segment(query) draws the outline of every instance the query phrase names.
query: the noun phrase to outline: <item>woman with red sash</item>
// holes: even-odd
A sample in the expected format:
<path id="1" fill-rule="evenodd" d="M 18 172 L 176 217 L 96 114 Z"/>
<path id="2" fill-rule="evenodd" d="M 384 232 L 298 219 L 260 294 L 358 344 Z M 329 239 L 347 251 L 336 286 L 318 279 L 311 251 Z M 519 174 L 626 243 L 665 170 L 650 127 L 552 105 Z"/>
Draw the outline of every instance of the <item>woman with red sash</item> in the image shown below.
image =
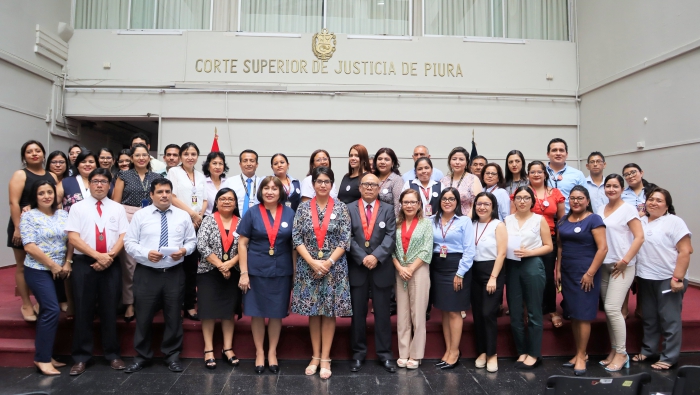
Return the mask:
<path id="1" fill-rule="evenodd" d="M 232 349 L 235 314 L 241 315 L 241 291 L 238 287 L 240 276 L 238 249 L 238 237 L 236 230 L 240 220 L 236 194 L 231 188 L 221 188 L 214 198 L 212 215 L 204 217 L 198 235 L 197 249 L 200 253 L 200 259 L 198 263 L 196 283 L 197 287 L 197 297 L 204 341 L 204 350 L 205 366 L 209 369 L 216 369 L 213 344 L 213 336 L 216 320 L 220 318 L 223 335 L 223 344 L 222 357 L 230 366 L 237 366 L 239 361 Z"/>
<path id="2" fill-rule="evenodd" d="M 267 356 L 269 370 L 273 373 L 279 373 L 279 367 L 276 352 L 281 330 L 282 318 L 288 316 L 292 281 L 295 268 L 296 253 L 292 246 L 292 228 L 295 212 L 284 204 L 287 198 L 282 182 L 275 175 L 263 178 L 257 193 L 258 205 L 250 208 L 238 226 L 239 242 L 239 263 L 241 271 L 239 285 L 243 293 L 244 314 L 252 317 L 251 328 L 256 349 L 255 372 L 261 374 L 265 368 L 264 340 L 265 336 L 265 318 L 269 319 L 267 331 L 269 346 Z"/>
<path id="3" fill-rule="evenodd" d="M 331 376 L 330 363 L 330 353 L 336 325 L 336 317 L 351 316 L 352 312 L 346 252 L 350 248 L 351 222 L 347 207 L 344 203 L 329 196 L 334 182 L 334 173 L 329 167 L 321 166 L 313 169 L 311 173 L 315 196 L 312 200 L 301 203 L 296 212 L 293 229 L 293 244 L 298 254 L 297 265 L 292 302 L 292 312 L 309 317 L 309 326 L 313 351 L 312 359 L 305 372 L 306 375 L 314 375 L 320 366 L 320 378 L 327 379 Z"/>

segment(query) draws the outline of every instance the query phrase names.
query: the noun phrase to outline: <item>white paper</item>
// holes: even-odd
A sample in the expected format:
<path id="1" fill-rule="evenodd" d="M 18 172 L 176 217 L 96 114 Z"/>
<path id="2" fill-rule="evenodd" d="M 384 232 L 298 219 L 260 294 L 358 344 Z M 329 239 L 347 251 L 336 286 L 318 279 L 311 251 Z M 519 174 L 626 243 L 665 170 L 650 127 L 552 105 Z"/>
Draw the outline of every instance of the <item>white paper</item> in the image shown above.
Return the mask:
<path id="1" fill-rule="evenodd" d="M 663 294 L 664 294 L 668 293 L 672 291 L 671 289 L 667 289 L 669 290 L 664 290 L 660 292 Z"/>
<path id="2" fill-rule="evenodd" d="M 506 258 L 509 259 L 519 261 L 522 259 L 514 255 L 514 251 L 520 248 L 522 237 L 513 235 L 508 235 L 508 241 Z"/>
<path id="3" fill-rule="evenodd" d="M 159 248 L 159 252 L 165 256 L 169 256 L 179 251 L 181 249 L 178 247 L 169 247 L 165 246 Z"/>

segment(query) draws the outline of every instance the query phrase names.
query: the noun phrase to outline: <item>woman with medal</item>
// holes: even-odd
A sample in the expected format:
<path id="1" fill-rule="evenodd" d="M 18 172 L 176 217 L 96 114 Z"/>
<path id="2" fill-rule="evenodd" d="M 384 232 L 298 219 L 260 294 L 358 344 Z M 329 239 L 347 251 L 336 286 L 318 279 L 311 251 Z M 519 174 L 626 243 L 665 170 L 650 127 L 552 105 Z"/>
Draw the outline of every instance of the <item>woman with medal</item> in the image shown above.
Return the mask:
<path id="1" fill-rule="evenodd" d="M 238 234 L 236 230 L 240 221 L 236 192 L 229 188 L 221 188 L 212 200 L 213 214 L 204 218 L 198 233 L 197 248 L 201 256 L 197 270 L 197 283 L 198 315 L 202 322 L 202 330 L 204 341 L 204 350 L 205 366 L 209 369 L 216 369 L 216 364 L 214 356 L 213 337 L 216 320 L 220 318 L 223 337 L 222 358 L 231 366 L 238 366 L 239 361 L 232 349 L 233 342 L 235 315 L 241 315 L 241 291 L 238 286 L 240 278 L 240 272 L 238 250 Z"/>
<path id="2" fill-rule="evenodd" d="M 482 192 L 476 196 L 472 215 L 474 230 L 474 242 L 476 251 L 474 261 L 471 288 L 472 313 L 474 322 L 475 340 L 475 345 L 478 356 L 475 362 L 476 368 L 486 368 L 489 373 L 498 371 L 497 350 L 497 340 L 498 332 L 497 323 L 500 301 L 506 277 L 504 267 L 508 238 L 506 227 L 498 218 L 498 209 L 499 203 L 495 195 L 489 192 Z M 482 170 L 482 174 L 494 169 L 493 164 L 489 164 Z"/>
<path id="3" fill-rule="evenodd" d="M 427 157 L 419 157 L 414 163 L 414 167 L 416 179 L 410 181 L 406 181 L 403 186 L 403 190 L 413 189 L 419 193 L 424 216 L 429 217 L 433 215 L 437 211 L 439 204 L 439 195 L 442 189 L 442 184 L 432 179 L 433 167 L 431 159 Z"/>
<path id="4" fill-rule="evenodd" d="M 525 161 L 524 156 L 520 150 L 512 150 L 506 155 L 505 180 L 504 188 L 508 192 L 509 196 L 513 195 L 514 191 L 521 186 L 528 186 L 528 181 L 525 169 L 526 162 Z"/>
<path id="5" fill-rule="evenodd" d="M 205 215 L 211 215 L 213 211 L 213 207 L 216 200 L 216 196 L 225 184 L 226 174 L 229 170 L 223 152 L 220 152 L 210 152 L 207 156 L 205 161 L 202 166 L 202 172 L 205 177 L 205 200 L 207 200 L 207 206 L 205 211 Z"/>
<path id="6" fill-rule="evenodd" d="M 454 147 L 448 156 L 448 165 L 450 170 L 446 176 L 442 178 L 440 182 L 444 188 L 450 187 L 454 188 L 458 191 L 461 204 L 461 212 L 468 216 L 472 216 L 472 206 L 476 195 L 482 191 L 482 187 L 481 182 L 478 177 L 468 172 L 467 168 L 469 161 L 469 155 L 466 149 L 462 147 Z"/>
<path id="7" fill-rule="evenodd" d="M 641 221 L 644 231 L 645 240 L 638 254 L 636 269 L 638 288 L 638 299 L 641 303 L 643 332 L 641 352 L 632 359 L 636 362 L 642 362 L 658 354 L 660 359 L 650 366 L 657 370 L 667 370 L 677 363 L 681 349 L 682 327 L 681 313 L 683 297 L 688 286 L 687 273 L 693 248 L 691 242 L 691 233 L 684 221 L 676 215 L 670 193 L 663 188 L 655 187 L 649 191 L 645 206 L 648 216 L 643 217 Z M 662 335 L 664 339 L 659 353 L 659 343 Z"/>
<path id="8" fill-rule="evenodd" d="M 396 248 L 392 256 L 396 272 L 397 326 L 397 332 L 399 348 L 399 358 L 396 362 L 398 367 L 404 367 L 417 370 L 424 356 L 426 337 L 426 317 L 424 313 L 428 306 L 430 287 L 430 272 L 429 267 L 432 257 L 433 234 L 430 219 L 424 218 L 420 193 L 412 189 L 407 189 L 401 193 L 400 198 L 401 210 L 397 219 Z"/>
<path id="9" fill-rule="evenodd" d="M 572 329 L 577 350 L 577 354 L 566 365 L 574 368 L 574 373 L 578 376 L 586 373 L 587 354 L 586 349 L 590 335 L 591 323 L 597 316 L 600 291 L 601 277 L 600 268 L 608 250 L 606 238 L 606 226 L 602 218 L 597 214 L 593 213 L 588 190 L 585 186 L 575 185 L 569 195 L 569 201 L 570 211 L 558 223 L 558 257 L 555 277 L 557 284 L 561 286 L 563 296 L 566 301 L 568 311 L 572 320 Z"/>
<path id="10" fill-rule="evenodd" d="M 514 366 L 518 369 L 533 369 L 541 363 L 541 349 L 543 329 L 542 322 L 542 301 L 546 278 L 542 256 L 551 252 L 553 248 L 550 230 L 544 217 L 531 211 L 535 204 L 535 194 L 527 185 L 516 188 L 513 198 L 515 205 L 515 213 L 508 216 L 504 221 L 508 235 L 508 243 L 506 264 L 506 294 L 510 315 L 511 327 L 515 344 L 519 357 Z M 527 310 L 527 323 L 524 318 L 524 306 Z"/>
<path id="11" fill-rule="evenodd" d="M 549 175 L 544 164 L 540 161 L 532 161 L 527 166 L 529 184 L 535 195 L 535 203 L 531 211 L 536 214 L 542 215 L 547 222 L 552 236 L 552 245 L 556 244 L 556 229 L 555 224 L 557 220 L 564 217 L 565 213 L 565 198 L 557 188 L 553 188 L 549 186 Z M 546 279 L 543 297 L 543 314 L 549 314 L 554 327 L 559 329 L 563 324 L 562 316 L 557 312 L 556 301 L 557 287 L 555 286 L 554 275 L 555 266 L 557 258 L 557 250 L 551 252 L 542 256 L 545 269 Z"/>
<path id="12" fill-rule="evenodd" d="M 191 142 L 186 142 L 180 148 L 180 155 L 181 165 L 173 167 L 169 170 L 167 178 L 172 182 L 172 204 L 188 213 L 196 230 L 198 230 L 207 208 L 207 196 L 205 188 L 205 175 L 195 168 L 199 155 L 199 150 L 196 144 Z M 199 317 L 195 308 L 196 302 L 196 281 L 197 263 L 199 259 L 198 251 L 184 257 L 183 267 L 185 272 L 185 284 L 183 314 L 188 319 L 198 321 Z"/>
<path id="13" fill-rule="evenodd" d="M 643 178 L 644 174 L 640 166 L 635 163 L 629 163 L 622 168 L 622 175 L 627 182 L 628 186 L 623 191 L 621 196 L 622 200 L 636 208 L 640 217 L 644 217 L 646 214 L 645 204 L 647 196 L 646 195 L 646 191 L 650 191 L 655 185 L 651 184 Z"/>
<path id="14" fill-rule="evenodd" d="M 496 163 L 489 163 L 483 167 L 481 172 L 482 186 L 484 187 L 484 191 L 492 194 L 496 197 L 498 204 L 497 213 L 499 221 L 503 221 L 507 216 L 511 214 L 511 203 L 509 194 L 504 188 L 505 185 L 503 173 L 501 167 Z"/>
<path id="15" fill-rule="evenodd" d="M 394 151 L 390 148 L 380 148 L 375 155 L 373 160 L 374 174 L 379 178 L 379 192 L 378 199 L 383 202 L 393 205 L 397 216 L 401 208 L 399 201 L 399 197 L 403 189 L 404 182 L 399 171 L 400 164 Z"/>
<path id="16" fill-rule="evenodd" d="M 288 316 L 291 289 L 295 267 L 296 253 L 292 246 L 292 228 L 295 212 L 284 204 L 286 197 L 281 180 L 273 175 L 263 178 L 257 193 L 257 198 L 261 203 L 251 208 L 241 221 L 238 228 L 239 240 L 239 263 L 241 271 L 239 285 L 243 293 L 244 314 L 252 317 L 251 328 L 256 349 L 255 372 L 260 375 L 265 369 L 264 341 L 265 337 L 265 318 L 269 319 L 267 330 L 269 348 L 267 356 L 269 370 L 273 373 L 278 373 L 279 369 L 276 350 L 281 330 L 282 318 Z"/>
<path id="17" fill-rule="evenodd" d="M 345 317 L 352 316 L 352 311 L 346 252 L 350 247 L 351 229 L 351 222 L 347 207 L 344 203 L 332 198 L 330 194 L 334 179 L 333 170 L 324 166 L 313 169 L 312 178 L 316 197 L 310 201 L 301 203 L 294 218 L 293 235 L 293 244 L 298 254 L 292 300 L 292 312 L 309 317 L 309 327 L 312 345 L 312 359 L 305 371 L 305 375 L 314 375 L 320 366 L 320 378 L 327 379 L 331 376 L 330 363 L 330 353 L 336 325 L 336 317 Z"/>
<path id="18" fill-rule="evenodd" d="M 366 148 L 360 144 L 355 144 L 349 149 L 348 168 L 348 173 L 345 174 L 341 182 L 338 194 L 338 199 L 346 204 L 359 200 L 361 196 L 359 187 L 360 179 L 363 174 L 372 172 L 368 153 Z"/>
<path id="19" fill-rule="evenodd" d="M 83 200 L 86 196 L 90 196 L 89 184 L 88 177 L 91 171 L 98 167 L 98 160 L 97 155 L 87 150 L 83 150 L 78 156 L 75 161 L 75 167 L 78 173 L 71 177 L 65 178 L 57 185 L 57 195 L 62 203 L 62 208 L 69 213 L 72 205 Z"/>
<path id="20" fill-rule="evenodd" d="M 117 175 L 112 196 L 112 200 L 123 205 L 129 222 L 137 211 L 152 204 L 149 191 L 153 180 L 162 178 L 161 174 L 151 171 L 150 156 L 146 145 L 135 143 L 130 153 L 132 163 L 129 170 L 121 170 Z M 128 323 L 134 320 L 133 274 L 136 267 L 136 262 L 130 255 L 126 253 L 126 249 L 122 249 L 120 259 L 122 266 L 122 302 L 126 307 L 123 320 Z M 124 155 L 120 154 L 120 161 Z"/>
<path id="21" fill-rule="evenodd" d="M 472 273 L 471 269 L 475 253 L 473 234 L 473 226 L 469 216 L 463 215 L 459 191 L 452 187 L 446 187 L 440 194 L 440 205 L 435 215 L 433 226 L 433 255 L 430 267 L 431 298 L 434 306 L 442 312 L 442 325 L 446 348 L 445 354 L 436 365 L 442 369 L 453 369 L 458 365 L 461 354 L 459 347 L 462 334 L 463 322 L 461 312 L 470 309 L 470 289 Z"/>
<path id="22" fill-rule="evenodd" d="M 315 185 L 313 184 L 312 175 L 313 169 L 323 166 L 330 168 L 331 166 L 331 159 L 329 153 L 323 149 L 317 149 L 311 154 L 309 162 L 309 170 L 306 177 L 301 181 L 301 201 L 304 202 L 311 200 L 315 195 Z M 335 199 L 338 195 L 335 186 L 331 185 L 330 196 Z"/>
<path id="23" fill-rule="evenodd" d="M 301 189 L 299 180 L 296 179 L 288 174 L 289 166 L 289 162 L 286 155 L 282 153 L 277 153 L 272 156 L 271 161 L 271 167 L 273 171 L 273 175 L 281 180 L 287 198 L 285 202 L 285 206 L 292 208 L 295 212 L 301 202 Z"/>

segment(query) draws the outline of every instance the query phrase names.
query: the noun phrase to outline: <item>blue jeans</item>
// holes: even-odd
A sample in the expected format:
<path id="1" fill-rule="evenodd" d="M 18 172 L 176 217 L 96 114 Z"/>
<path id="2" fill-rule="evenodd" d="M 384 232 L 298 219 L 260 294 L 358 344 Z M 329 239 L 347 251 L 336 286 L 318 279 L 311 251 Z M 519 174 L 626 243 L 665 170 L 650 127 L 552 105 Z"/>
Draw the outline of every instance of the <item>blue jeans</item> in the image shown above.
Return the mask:
<path id="1" fill-rule="evenodd" d="M 50 363 L 51 359 L 58 325 L 60 309 L 56 291 L 55 283 L 51 271 L 47 270 L 39 270 L 27 267 L 24 267 L 24 274 L 25 280 L 35 297 L 40 306 L 40 309 L 36 325 L 35 354 L 34 361 L 44 363 Z M 60 279 L 58 281 L 64 281 Z"/>

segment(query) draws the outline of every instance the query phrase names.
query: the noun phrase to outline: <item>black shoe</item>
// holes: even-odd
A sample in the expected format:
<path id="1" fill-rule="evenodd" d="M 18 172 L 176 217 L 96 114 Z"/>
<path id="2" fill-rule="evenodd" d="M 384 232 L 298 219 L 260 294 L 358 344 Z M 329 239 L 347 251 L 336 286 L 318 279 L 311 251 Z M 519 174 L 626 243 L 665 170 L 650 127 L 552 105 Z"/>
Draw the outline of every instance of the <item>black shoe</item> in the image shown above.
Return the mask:
<path id="1" fill-rule="evenodd" d="M 268 368 L 270 371 L 271 372 L 275 374 L 279 373 L 279 366 L 277 365 L 269 365 Z"/>
<path id="2" fill-rule="evenodd" d="M 141 370 L 146 366 L 146 362 L 144 361 L 140 361 L 142 362 L 134 362 L 130 365 L 125 368 L 124 372 L 127 373 L 133 373 L 137 372 Z"/>
<path id="3" fill-rule="evenodd" d="M 184 318 L 188 318 L 190 320 L 196 321 L 200 321 L 200 320 L 197 313 L 191 314 L 186 310 L 183 310 L 183 316 Z"/>
<path id="4" fill-rule="evenodd" d="M 579 369 L 574 369 L 574 374 L 577 376 L 582 376 L 586 374 L 587 369 L 577 370 Z"/>
<path id="5" fill-rule="evenodd" d="M 124 316 L 124 321 L 125 323 L 129 323 L 133 321 L 134 321 L 135 317 L 135 314 L 131 316 Z"/>
<path id="6" fill-rule="evenodd" d="M 572 368 L 576 365 L 574 363 L 570 362 L 566 362 L 562 364 L 562 367 L 571 368 Z"/>
<path id="7" fill-rule="evenodd" d="M 239 365 L 240 361 L 234 354 L 232 357 L 228 358 L 225 353 L 228 351 L 232 351 L 232 349 L 222 349 L 222 356 L 224 360 L 225 360 L 227 364 L 233 367 L 237 367 Z"/>
<path id="8" fill-rule="evenodd" d="M 446 364 L 446 361 L 442 360 L 438 361 L 440 362 L 435 363 L 435 365 L 433 366 L 440 367 Z"/>
<path id="9" fill-rule="evenodd" d="M 255 366 L 254 370 L 256 374 L 261 374 L 263 373 L 265 369 L 265 365 L 261 365 L 259 366 Z"/>
<path id="10" fill-rule="evenodd" d="M 449 370 L 453 369 L 458 365 L 460 364 L 460 359 L 458 358 L 455 363 L 451 364 L 444 362 L 446 363 L 439 368 L 442 370 Z"/>
<path id="11" fill-rule="evenodd" d="M 352 359 L 354 360 L 351 360 L 349 365 L 350 367 L 350 371 L 353 372 L 359 372 L 362 368 L 364 361 L 362 360 L 356 359 Z"/>
<path id="12" fill-rule="evenodd" d="M 523 364 L 523 362 L 521 361 L 516 361 L 514 365 L 514 368 L 519 369 L 520 369 Z"/>
<path id="13" fill-rule="evenodd" d="M 387 360 L 383 361 L 379 361 L 379 363 L 387 372 L 391 373 L 395 373 L 397 369 L 397 367 L 396 363 L 392 360 Z"/>
<path id="14" fill-rule="evenodd" d="M 180 364 L 180 361 L 178 360 L 172 360 L 174 361 L 166 362 L 166 365 L 171 372 L 175 372 L 178 373 L 184 371 L 184 370 Z"/>
<path id="15" fill-rule="evenodd" d="M 216 360 L 213 358 L 209 358 L 211 359 L 205 359 L 204 362 L 206 368 L 212 370 L 216 369 Z M 206 356 L 206 354 L 211 353 L 213 356 L 214 351 L 212 350 L 208 350 L 210 351 L 204 351 L 204 355 Z"/>
<path id="16" fill-rule="evenodd" d="M 534 364 L 530 365 L 525 364 L 524 362 L 520 362 L 520 365 L 516 365 L 517 370 L 518 369 L 525 370 L 530 370 L 534 369 L 540 365 L 542 361 L 542 359 L 538 357 L 535 362 Z"/>

